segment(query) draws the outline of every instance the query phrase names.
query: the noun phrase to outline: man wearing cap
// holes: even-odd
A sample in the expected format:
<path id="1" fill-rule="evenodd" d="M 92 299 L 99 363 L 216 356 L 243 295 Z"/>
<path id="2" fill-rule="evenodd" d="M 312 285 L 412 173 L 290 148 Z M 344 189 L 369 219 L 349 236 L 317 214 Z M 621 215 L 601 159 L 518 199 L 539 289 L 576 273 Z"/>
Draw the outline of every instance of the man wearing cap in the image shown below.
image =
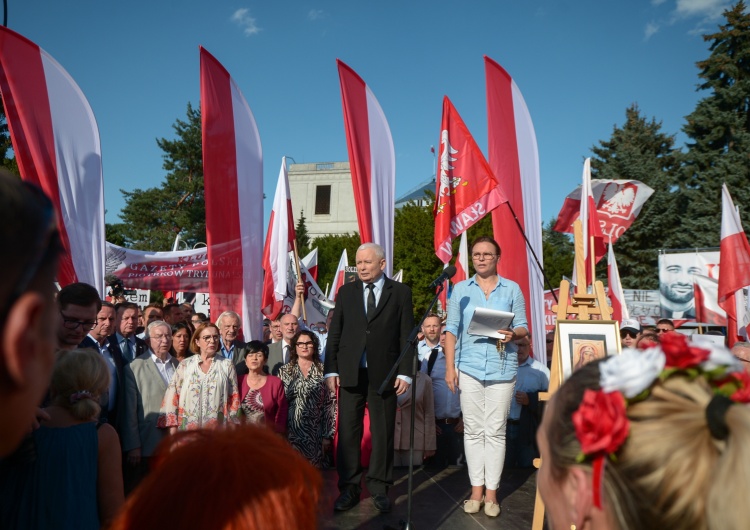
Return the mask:
<path id="1" fill-rule="evenodd" d="M 634 348 L 641 336 L 641 332 L 642 330 L 641 325 L 638 320 L 632 319 L 626 319 L 621 322 L 620 329 L 621 342 L 623 347 Z"/>

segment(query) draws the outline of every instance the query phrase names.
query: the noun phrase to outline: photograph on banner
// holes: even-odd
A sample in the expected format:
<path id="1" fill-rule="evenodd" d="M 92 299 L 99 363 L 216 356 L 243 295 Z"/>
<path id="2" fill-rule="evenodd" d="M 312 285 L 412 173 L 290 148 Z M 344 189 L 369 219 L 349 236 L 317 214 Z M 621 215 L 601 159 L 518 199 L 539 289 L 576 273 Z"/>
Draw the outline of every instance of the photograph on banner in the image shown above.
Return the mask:
<path id="1" fill-rule="evenodd" d="M 659 282 L 661 313 L 661 318 L 680 319 L 687 320 L 696 318 L 694 286 L 695 280 L 693 275 L 703 275 L 718 281 L 719 274 L 719 250 L 714 251 L 664 252 L 659 255 Z"/>

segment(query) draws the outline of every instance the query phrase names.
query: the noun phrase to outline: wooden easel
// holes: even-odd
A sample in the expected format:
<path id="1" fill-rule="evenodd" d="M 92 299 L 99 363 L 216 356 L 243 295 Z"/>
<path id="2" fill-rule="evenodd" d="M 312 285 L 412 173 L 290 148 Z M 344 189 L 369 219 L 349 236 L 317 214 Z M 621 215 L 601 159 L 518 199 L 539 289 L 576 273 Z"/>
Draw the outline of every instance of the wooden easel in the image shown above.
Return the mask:
<path id="1" fill-rule="evenodd" d="M 586 293 L 586 279 L 582 235 L 581 220 L 576 220 L 573 225 L 574 231 L 576 274 L 576 291 L 570 296 L 570 283 L 567 279 L 561 281 L 559 293 L 558 304 L 552 306 L 552 310 L 556 313 L 557 321 L 566 321 L 571 314 L 573 320 L 611 320 L 611 310 L 605 295 L 603 283 L 599 281 L 594 282 L 593 293 Z M 559 337 L 556 332 L 554 339 L 549 387 L 548 392 L 539 393 L 539 401 L 548 401 L 562 383 L 562 370 Z M 544 518 L 545 509 L 537 487 L 532 530 L 542 530 Z M 594 270 L 595 264 L 593 259 L 589 261 L 592 271 L 591 277 L 595 278 Z M 542 464 L 541 459 L 535 459 L 534 464 L 538 470 Z"/>

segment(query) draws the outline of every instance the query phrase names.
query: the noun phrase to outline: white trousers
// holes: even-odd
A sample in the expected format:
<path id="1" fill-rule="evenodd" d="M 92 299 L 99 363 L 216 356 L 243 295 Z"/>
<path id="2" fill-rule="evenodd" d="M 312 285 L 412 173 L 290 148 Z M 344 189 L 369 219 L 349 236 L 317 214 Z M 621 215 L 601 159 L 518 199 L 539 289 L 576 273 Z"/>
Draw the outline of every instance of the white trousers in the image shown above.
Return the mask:
<path id="1" fill-rule="evenodd" d="M 514 392 L 515 380 L 507 381 L 480 381 L 459 371 L 460 400 L 464 423 L 464 440 L 466 459 L 471 486 L 484 486 L 490 490 L 498 490 L 506 449 L 506 422 Z"/>

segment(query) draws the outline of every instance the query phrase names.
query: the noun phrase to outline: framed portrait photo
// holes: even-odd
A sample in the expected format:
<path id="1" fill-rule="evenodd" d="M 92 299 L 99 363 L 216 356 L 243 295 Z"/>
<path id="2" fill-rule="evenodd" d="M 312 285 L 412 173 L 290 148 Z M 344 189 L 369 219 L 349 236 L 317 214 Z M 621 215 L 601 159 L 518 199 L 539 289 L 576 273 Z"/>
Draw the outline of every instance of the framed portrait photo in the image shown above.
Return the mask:
<path id="1" fill-rule="evenodd" d="M 556 326 L 557 335 L 559 339 L 562 374 L 563 381 L 567 379 L 576 369 L 597 359 L 601 359 L 613 355 L 619 355 L 621 347 L 618 321 L 606 321 L 558 320 Z"/>

